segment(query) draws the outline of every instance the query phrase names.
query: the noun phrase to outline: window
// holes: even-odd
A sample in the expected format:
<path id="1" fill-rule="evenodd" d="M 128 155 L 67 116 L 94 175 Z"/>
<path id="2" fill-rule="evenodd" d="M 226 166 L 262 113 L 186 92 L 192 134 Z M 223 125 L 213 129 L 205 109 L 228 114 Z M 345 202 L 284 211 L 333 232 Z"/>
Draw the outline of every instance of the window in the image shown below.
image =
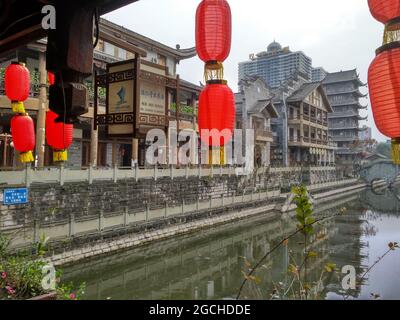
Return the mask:
<path id="1" fill-rule="evenodd" d="M 109 55 L 115 56 L 115 46 L 109 43 L 105 42 L 104 43 L 104 52 Z"/>
<path id="2" fill-rule="evenodd" d="M 289 128 L 289 140 L 292 141 L 294 140 L 294 129 L 293 128 Z"/>
<path id="3" fill-rule="evenodd" d="M 163 65 L 161 66 L 166 66 L 167 62 L 167 60 L 165 56 L 158 54 L 157 59 L 158 57 L 158 64 Z"/>
<path id="4" fill-rule="evenodd" d="M 294 108 L 291 107 L 289 110 L 289 115 L 290 119 L 294 119 L 295 117 L 294 112 Z"/>
<path id="5" fill-rule="evenodd" d="M 118 49 L 118 58 L 124 59 L 124 61 L 127 57 L 127 53 L 125 49 L 119 48 Z"/>
<path id="6" fill-rule="evenodd" d="M 304 126 L 304 136 L 308 138 L 309 136 L 309 126 Z"/>

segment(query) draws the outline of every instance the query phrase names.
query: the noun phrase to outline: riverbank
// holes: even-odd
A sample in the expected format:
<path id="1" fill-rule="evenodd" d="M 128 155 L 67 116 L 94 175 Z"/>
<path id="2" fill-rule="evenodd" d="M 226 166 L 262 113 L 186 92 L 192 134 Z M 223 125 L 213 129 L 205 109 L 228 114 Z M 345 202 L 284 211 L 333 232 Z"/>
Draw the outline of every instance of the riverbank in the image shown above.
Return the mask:
<path id="1" fill-rule="evenodd" d="M 269 217 L 273 217 L 283 211 L 287 212 L 295 208 L 291 203 L 288 208 L 282 210 L 290 194 L 265 193 L 263 198 L 260 192 L 255 199 L 254 195 L 250 201 L 235 204 L 234 199 L 225 199 L 225 206 L 221 208 L 209 209 L 204 209 L 179 218 L 165 219 L 148 223 L 137 227 L 126 234 L 116 238 L 112 234 L 115 230 L 109 234 L 103 234 L 102 238 L 93 243 L 52 255 L 47 260 L 57 266 L 72 264 L 84 260 L 104 255 L 108 255 L 148 244 L 152 242 L 164 240 L 183 235 L 192 233 L 202 229 L 208 229 L 232 222 L 258 216 Z M 319 206 L 331 201 L 358 193 L 367 188 L 367 184 L 352 179 L 337 182 L 325 183 L 314 185 L 309 188 L 315 204 Z M 376 186 L 384 185 L 384 182 L 377 182 Z"/>
<path id="2" fill-rule="evenodd" d="M 63 281 L 77 283 L 86 282 L 85 300 L 137 300 L 174 300 L 178 299 L 201 300 L 226 300 L 235 299 L 243 277 L 243 272 L 256 263 L 284 237 L 296 231 L 296 219 L 292 219 L 293 212 L 283 214 L 275 210 L 267 215 L 263 214 L 211 228 L 202 229 L 190 234 L 174 237 L 125 250 L 80 261 L 63 267 Z M 309 239 L 313 250 L 318 256 L 309 260 L 308 273 L 310 284 L 320 279 L 322 270 L 328 263 L 337 265 L 339 278 L 333 277 L 325 277 L 318 299 L 343 299 L 340 272 L 344 266 L 354 266 L 358 279 L 387 249 L 387 244 L 393 241 L 400 224 L 397 196 L 400 190 L 396 188 L 392 190 L 373 190 L 369 188 L 348 196 L 345 194 L 339 199 L 318 204 L 315 209 L 315 216 L 332 216 L 343 208 L 347 208 L 346 213 L 324 221 L 316 227 L 316 236 Z M 245 286 L 242 299 L 269 300 L 278 282 L 286 289 L 291 285 L 292 278 L 288 271 L 290 264 L 301 263 L 303 254 L 302 234 L 291 240 L 287 246 L 282 246 L 267 258 L 255 274 L 261 283 L 257 286 L 250 284 Z M 348 299 L 370 299 L 371 292 L 377 293 L 384 299 L 399 299 L 399 280 L 395 277 L 390 281 L 383 281 L 398 265 L 400 252 L 396 250 L 382 260 L 377 268 L 372 269 L 367 281 L 361 283 L 357 290 L 348 292 Z"/>

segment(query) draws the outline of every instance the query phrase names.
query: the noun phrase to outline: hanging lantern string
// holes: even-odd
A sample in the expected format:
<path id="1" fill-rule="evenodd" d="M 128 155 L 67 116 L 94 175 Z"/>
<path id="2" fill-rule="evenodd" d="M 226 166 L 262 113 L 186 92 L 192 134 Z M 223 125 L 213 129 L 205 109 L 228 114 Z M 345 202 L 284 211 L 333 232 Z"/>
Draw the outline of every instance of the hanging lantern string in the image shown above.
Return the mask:
<path id="1" fill-rule="evenodd" d="M 369 9 L 374 18 L 385 25 L 383 40 L 383 45 L 376 50 L 376 57 L 369 67 L 368 76 L 368 80 L 371 104 L 376 124 L 380 132 L 392 139 L 392 157 L 395 164 L 400 164 L 400 152 L 399 107 L 397 103 L 399 95 L 398 86 L 397 85 L 400 73 L 400 8 L 398 4 L 398 0 L 368 0 Z"/>

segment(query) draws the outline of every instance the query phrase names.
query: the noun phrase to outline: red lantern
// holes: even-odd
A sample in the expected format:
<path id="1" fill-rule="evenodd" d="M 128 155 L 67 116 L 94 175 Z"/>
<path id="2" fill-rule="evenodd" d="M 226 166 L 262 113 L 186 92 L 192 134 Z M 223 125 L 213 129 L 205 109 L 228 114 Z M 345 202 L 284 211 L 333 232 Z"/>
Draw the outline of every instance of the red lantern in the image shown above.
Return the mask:
<path id="1" fill-rule="evenodd" d="M 393 139 L 392 144 L 393 157 L 396 163 L 400 164 L 400 76 L 400 48 L 397 48 L 385 51 L 378 54 L 370 66 L 368 74 L 368 80 L 371 105 L 376 125 L 381 133 Z"/>
<path id="2" fill-rule="evenodd" d="M 201 60 L 207 63 L 213 61 L 223 62 L 228 57 L 231 48 L 232 20 L 230 7 L 226 0 L 203 0 L 198 7 L 196 14 L 196 46 L 197 52 Z"/>
<path id="3" fill-rule="evenodd" d="M 376 19 L 384 24 L 385 24 L 391 20 L 400 16 L 400 1 L 398 0 L 368 0 L 368 4 L 372 15 Z"/>
<path id="4" fill-rule="evenodd" d="M 5 75 L 5 92 L 7 96 L 12 102 L 12 108 L 13 112 L 18 113 L 25 113 L 23 102 L 28 98 L 30 89 L 30 76 L 29 71 L 24 64 L 14 62 L 6 68 Z"/>
<path id="5" fill-rule="evenodd" d="M 49 110 L 46 114 L 46 140 L 48 145 L 54 149 L 53 154 L 53 160 L 57 162 L 58 161 L 67 161 L 67 153 L 66 149 L 68 149 L 72 143 L 73 137 L 73 124 L 66 124 L 62 122 L 55 122 L 55 120 L 58 116 L 57 114 Z"/>
<path id="6" fill-rule="evenodd" d="M 50 85 L 54 85 L 55 81 L 55 77 L 54 73 L 53 73 L 49 71 L 48 74 L 48 81 Z"/>
<path id="7" fill-rule="evenodd" d="M 11 120 L 11 129 L 13 144 L 15 149 L 21 153 L 20 158 L 22 163 L 35 161 L 34 160 L 32 152 L 35 146 L 35 132 L 34 125 L 33 121 L 31 117 L 27 115 L 15 115 Z"/>
<path id="8" fill-rule="evenodd" d="M 233 91 L 224 83 L 219 84 L 207 84 L 205 88 L 201 93 L 199 99 L 199 108 L 198 121 L 201 138 L 204 143 L 210 146 L 223 146 L 229 142 L 232 138 L 235 121 L 235 101 Z"/>

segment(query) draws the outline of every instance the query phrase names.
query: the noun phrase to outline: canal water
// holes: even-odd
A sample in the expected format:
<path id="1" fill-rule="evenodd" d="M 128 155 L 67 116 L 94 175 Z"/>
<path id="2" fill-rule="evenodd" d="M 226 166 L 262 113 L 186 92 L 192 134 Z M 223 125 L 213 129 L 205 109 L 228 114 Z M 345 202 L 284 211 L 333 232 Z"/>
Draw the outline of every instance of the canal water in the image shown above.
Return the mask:
<path id="1" fill-rule="evenodd" d="M 77 283 L 86 282 L 85 299 L 234 299 L 246 272 L 262 257 L 285 237 L 294 232 L 297 223 L 292 215 L 273 213 L 264 216 L 234 223 L 184 236 L 159 242 L 113 255 L 92 260 L 64 268 L 63 281 Z M 374 192 L 369 190 L 342 200 L 318 206 L 315 213 L 317 217 L 330 217 L 317 226 L 314 234 L 306 241 L 309 245 L 308 250 L 314 253 L 306 262 L 307 274 L 300 273 L 301 282 L 296 281 L 296 266 L 303 265 L 304 239 L 302 235 L 297 236 L 275 251 L 264 261 L 251 280 L 245 285 L 241 299 L 292 299 L 299 291 L 299 286 L 308 283 L 310 288 L 310 297 L 314 299 L 371 299 L 373 294 L 374 298 L 391 299 L 400 299 L 400 249 L 390 252 L 361 280 L 364 273 L 372 265 L 387 251 L 389 242 L 400 241 L 400 197 L 396 195 L 397 191 L 384 191 Z M 357 281 L 356 289 L 347 291 L 343 289 L 342 280 L 345 275 L 341 273 L 343 266 L 355 270 Z M 336 267 L 336 272 L 328 272 L 324 269 L 333 263 Z M 346 213 L 337 215 L 344 208 Z"/>

